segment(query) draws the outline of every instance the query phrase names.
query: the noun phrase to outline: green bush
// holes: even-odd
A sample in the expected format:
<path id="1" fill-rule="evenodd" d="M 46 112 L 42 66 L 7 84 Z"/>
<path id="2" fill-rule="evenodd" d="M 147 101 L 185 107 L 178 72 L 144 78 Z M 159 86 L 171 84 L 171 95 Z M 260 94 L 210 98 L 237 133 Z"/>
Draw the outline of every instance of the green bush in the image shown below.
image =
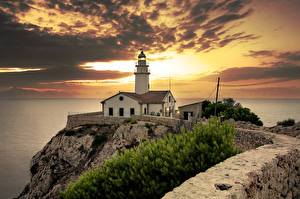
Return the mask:
<path id="1" fill-rule="evenodd" d="M 293 126 L 295 124 L 295 120 L 290 118 L 289 119 L 281 121 L 279 121 L 277 122 L 277 126 L 281 125 L 284 126 Z"/>
<path id="2" fill-rule="evenodd" d="M 239 103 L 236 107 L 235 101 L 231 98 L 227 98 L 224 103 L 220 102 L 217 103 L 217 116 L 219 116 L 223 115 L 226 120 L 231 118 L 237 121 L 248 121 L 259 126 L 263 126 L 263 122 L 260 119 L 255 113 L 251 112 L 249 108 L 242 108 Z M 215 105 L 215 103 L 210 103 L 209 105 L 206 101 L 206 107 L 203 112 L 202 115 L 207 118 L 214 115 Z"/>
<path id="3" fill-rule="evenodd" d="M 195 125 L 192 131 L 187 132 L 183 131 L 181 134 L 169 135 L 156 141 L 145 141 L 138 147 L 126 151 L 122 154 L 118 154 L 109 160 L 102 166 L 98 169 L 94 169 L 86 173 L 77 181 L 71 184 L 60 196 L 61 199 L 76 199 L 83 198 L 87 199 L 98 198 L 119 198 L 121 199 L 134 198 L 150 199 L 161 198 L 164 194 L 196 174 L 207 169 L 212 166 L 237 153 L 237 151 L 233 146 L 233 142 L 235 131 L 233 126 L 229 125 L 225 122 L 221 123 L 219 119 L 213 118 L 208 121 L 208 123 L 205 127 L 200 124 Z"/>
<path id="4" fill-rule="evenodd" d="M 130 124 L 136 124 L 138 122 L 136 120 L 132 119 L 130 119 Z"/>
<path id="5" fill-rule="evenodd" d="M 124 120 L 124 123 L 136 124 L 137 122 L 137 121 L 131 118 L 129 119 Z"/>

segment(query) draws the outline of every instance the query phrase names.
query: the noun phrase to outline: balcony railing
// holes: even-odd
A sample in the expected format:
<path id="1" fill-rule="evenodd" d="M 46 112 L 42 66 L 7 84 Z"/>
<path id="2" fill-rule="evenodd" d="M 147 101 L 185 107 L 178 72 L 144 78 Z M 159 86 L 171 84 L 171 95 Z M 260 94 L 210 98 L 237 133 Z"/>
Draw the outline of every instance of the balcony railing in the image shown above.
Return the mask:
<path id="1" fill-rule="evenodd" d="M 150 73 L 150 69 L 147 67 L 135 67 L 134 72 L 135 73 Z"/>
<path id="2" fill-rule="evenodd" d="M 149 65 L 149 62 L 145 61 L 137 61 L 136 60 L 135 65 L 140 65 L 144 66 L 145 65 Z"/>

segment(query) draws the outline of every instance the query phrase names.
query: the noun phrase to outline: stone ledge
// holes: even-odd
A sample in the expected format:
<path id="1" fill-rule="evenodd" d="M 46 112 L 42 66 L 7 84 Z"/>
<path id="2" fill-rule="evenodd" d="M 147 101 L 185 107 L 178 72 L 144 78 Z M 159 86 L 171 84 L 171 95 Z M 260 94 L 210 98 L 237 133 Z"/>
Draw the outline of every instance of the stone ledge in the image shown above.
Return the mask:
<path id="1" fill-rule="evenodd" d="M 244 130 L 248 132 L 263 134 L 268 138 L 272 138 L 273 144 L 268 144 L 242 153 L 228 159 L 223 162 L 216 165 L 205 172 L 197 174 L 196 176 L 189 179 L 172 191 L 166 194 L 162 199 L 197 199 L 206 198 L 213 199 L 230 198 L 234 199 L 259 198 L 300 198 L 300 140 L 290 137 L 282 135 L 278 135 L 266 132 L 251 130 Z"/>

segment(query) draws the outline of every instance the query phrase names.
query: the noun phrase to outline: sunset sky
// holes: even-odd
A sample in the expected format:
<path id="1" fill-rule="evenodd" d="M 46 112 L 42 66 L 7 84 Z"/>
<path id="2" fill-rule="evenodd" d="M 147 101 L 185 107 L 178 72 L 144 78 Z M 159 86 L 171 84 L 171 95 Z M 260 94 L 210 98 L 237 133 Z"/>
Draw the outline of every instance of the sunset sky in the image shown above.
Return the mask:
<path id="1" fill-rule="evenodd" d="M 106 98 L 120 91 L 134 91 L 134 78 L 133 73 L 140 47 L 145 51 L 150 67 L 150 90 L 168 90 L 171 80 L 171 90 L 176 98 L 209 98 L 215 95 L 217 77 L 221 77 L 220 97 L 249 98 L 300 98 L 300 0 L 220 0 L 216 1 L 206 0 L 172 0 L 166 1 L 152 0 L 0 0 L 0 98 Z"/>

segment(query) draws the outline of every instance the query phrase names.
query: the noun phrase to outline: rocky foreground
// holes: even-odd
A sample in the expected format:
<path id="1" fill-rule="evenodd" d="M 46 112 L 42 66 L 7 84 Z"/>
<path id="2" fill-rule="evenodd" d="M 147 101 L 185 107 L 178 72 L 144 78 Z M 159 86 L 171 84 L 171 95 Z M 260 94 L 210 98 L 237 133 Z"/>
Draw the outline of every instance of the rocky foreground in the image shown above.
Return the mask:
<path id="1" fill-rule="evenodd" d="M 151 139 L 160 137 L 169 132 L 174 131 L 169 127 L 160 125 L 156 125 L 152 123 L 146 123 L 141 121 L 136 124 L 127 123 L 120 125 L 85 125 L 66 130 L 65 128 L 61 131 L 49 141 L 43 149 L 33 156 L 30 165 L 31 179 L 18 198 L 23 199 L 44 198 L 42 199 L 57 198 L 59 195 L 60 191 L 64 190 L 70 182 L 75 181 L 83 173 L 92 168 L 97 168 L 113 155 L 117 152 L 121 152 L 132 147 L 139 145 L 139 143 L 147 139 Z"/>
<path id="2" fill-rule="evenodd" d="M 78 179 L 80 175 L 92 168 L 96 168 L 103 164 L 108 159 L 115 154 L 138 145 L 143 141 L 150 139 L 155 139 L 175 131 L 170 127 L 147 122 L 140 121 L 136 124 L 126 123 L 118 125 L 85 125 L 68 129 L 63 129 L 47 143 L 45 147 L 32 158 L 30 166 L 31 178 L 30 183 L 28 183 L 18 198 L 23 199 L 41 198 L 45 199 L 52 198 L 58 198 L 60 191 L 65 190 L 69 183 Z M 245 122 L 237 122 L 229 121 L 235 124 L 237 131 L 235 138 L 235 145 L 245 150 L 252 149 L 263 145 L 272 143 L 272 138 L 261 135 L 247 132 L 242 130 L 245 129 L 258 130 L 286 134 L 299 138 L 300 136 L 300 125 L 299 121 L 294 127 L 261 127 Z"/>

